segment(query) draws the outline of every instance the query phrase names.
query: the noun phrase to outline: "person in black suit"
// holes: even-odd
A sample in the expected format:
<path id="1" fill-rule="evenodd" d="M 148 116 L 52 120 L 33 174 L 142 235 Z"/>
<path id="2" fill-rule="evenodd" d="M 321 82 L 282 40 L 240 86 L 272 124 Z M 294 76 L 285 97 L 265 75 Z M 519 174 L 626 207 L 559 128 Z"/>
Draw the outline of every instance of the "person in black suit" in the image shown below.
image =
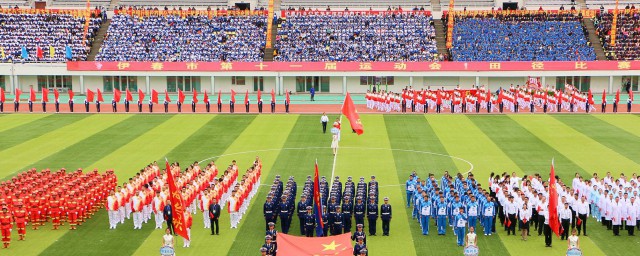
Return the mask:
<path id="1" fill-rule="evenodd" d="M 173 212 L 170 200 L 166 200 L 166 204 L 163 210 L 163 216 L 166 222 L 168 227 L 166 228 L 170 229 L 172 235 L 175 235 L 172 216 Z"/>
<path id="2" fill-rule="evenodd" d="M 214 198 L 209 206 L 209 216 L 211 224 L 211 235 L 215 235 L 214 234 L 218 235 L 219 233 L 219 225 L 218 221 L 220 216 L 221 208 L 219 204 L 217 203 L 217 199 Z M 215 228 L 215 234 L 214 231 L 214 226 Z"/>

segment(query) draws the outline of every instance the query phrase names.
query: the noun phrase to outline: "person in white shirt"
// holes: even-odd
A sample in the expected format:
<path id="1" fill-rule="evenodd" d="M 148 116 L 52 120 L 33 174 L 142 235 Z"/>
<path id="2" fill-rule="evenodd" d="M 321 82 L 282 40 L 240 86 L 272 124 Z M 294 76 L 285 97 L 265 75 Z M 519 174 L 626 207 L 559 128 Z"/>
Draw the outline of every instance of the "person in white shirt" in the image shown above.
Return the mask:
<path id="1" fill-rule="evenodd" d="M 544 211 L 544 219 L 545 217 L 544 224 L 545 247 L 551 247 L 552 243 L 552 233 L 551 229 L 549 225 L 549 211 Z"/>
<path id="2" fill-rule="evenodd" d="M 543 232 L 546 220 L 546 213 L 548 210 L 548 205 L 546 199 L 542 193 L 540 193 L 539 196 L 540 200 L 539 200 L 537 205 L 538 217 L 538 236 L 540 236 Z"/>
<path id="3" fill-rule="evenodd" d="M 576 222 L 578 236 L 582 232 L 586 237 L 587 235 L 586 227 L 588 216 L 589 218 L 589 204 L 587 200 L 586 201 L 586 196 L 582 196 L 581 200 L 573 205 L 577 215 Z"/>
<path id="4" fill-rule="evenodd" d="M 569 208 L 569 203 L 565 201 L 563 209 L 562 207 L 558 212 L 558 215 L 561 221 L 562 231 L 561 236 L 561 240 L 564 240 L 568 238 L 568 235 L 571 222 L 572 213 L 570 209 Z"/>
<path id="5" fill-rule="evenodd" d="M 475 232 L 475 228 L 473 227 L 469 227 L 469 233 L 467 234 L 465 243 L 465 247 L 472 246 L 477 246 L 477 236 Z"/>
<path id="6" fill-rule="evenodd" d="M 515 235 L 515 227 L 517 222 L 516 215 L 518 211 L 518 207 L 516 203 L 514 202 L 514 198 L 513 196 L 509 196 L 509 201 L 505 203 L 504 209 L 506 216 L 507 214 L 508 221 L 507 221 L 509 225 L 505 225 L 507 226 L 507 235 L 511 234 Z"/>
<path id="7" fill-rule="evenodd" d="M 231 228 L 237 228 L 237 225 L 239 221 L 239 216 L 237 210 L 238 210 L 237 205 L 238 201 L 236 197 L 236 192 L 234 189 L 231 196 L 228 200 L 229 206 L 228 205 L 228 209 L 230 216 L 230 220 Z"/>
<path id="8" fill-rule="evenodd" d="M 630 236 L 634 236 L 634 231 L 636 227 L 638 217 L 640 209 L 639 205 L 636 201 L 635 197 L 631 197 L 630 202 L 627 206 L 627 227 L 628 235 Z"/>
<path id="9" fill-rule="evenodd" d="M 579 249 L 579 238 L 576 234 L 576 229 L 574 229 L 572 230 L 572 234 L 568 239 L 568 249 L 575 249 L 573 248 Z"/>
<path id="10" fill-rule="evenodd" d="M 523 204 L 519 211 L 520 225 L 522 240 L 526 241 L 529 234 L 529 225 L 531 218 L 532 214 L 532 210 L 529 208 L 527 204 Z"/>
<path id="11" fill-rule="evenodd" d="M 613 232 L 614 236 L 619 236 L 619 232 L 622 222 L 623 214 L 622 216 L 623 208 L 624 207 L 622 202 L 620 202 L 620 197 L 617 196 L 612 204 L 611 208 L 612 214 L 611 220 L 611 224 L 613 228 Z"/>
<path id="12" fill-rule="evenodd" d="M 323 111 L 323 114 L 321 118 L 321 122 L 323 131 L 323 133 L 326 133 L 326 130 L 327 124 L 329 120 L 328 116 Z"/>

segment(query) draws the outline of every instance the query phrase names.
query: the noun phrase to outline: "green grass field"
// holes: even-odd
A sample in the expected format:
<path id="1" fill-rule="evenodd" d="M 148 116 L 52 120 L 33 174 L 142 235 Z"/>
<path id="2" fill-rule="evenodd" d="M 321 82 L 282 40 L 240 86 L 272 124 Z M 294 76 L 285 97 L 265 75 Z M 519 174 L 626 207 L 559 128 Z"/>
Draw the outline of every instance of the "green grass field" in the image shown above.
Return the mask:
<path id="1" fill-rule="evenodd" d="M 390 237 L 368 237 L 369 255 L 463 255 L 450 228 L 445 236 L 422 236 L 417 222 L 411 220 L 410 211 L 404 207 L 405 193 L 402 185 L 411 171 L 416 170 L 422 178 L 430 171 L 440 177 L 445 169 L 452 173 L 472 171 L 481 183 L 485 183 L 490 172 L 515 171 L 521 175 L 537 173 L 548 175 L 551 159 L 555 157 L 556 171 L 563 179 L 569 179 L 577 172 L 583 175 L 611 171 L 615 176 L 624 171 L 627 175 L 640 170 L 640 116 L 632 115 L 427 115 L 361 115 L 366 132 L 361 137 L 344 131 L 335 165 L 335 174 L 343 178 L 376 175 L 381 185 L 380 196 L 390 196 L 394 211 Z M 308 174 L 312 175 L 314 161 L 318 159 L 321 175 L 331 176 L 334 159 L 330 149 L 331 135 L 321 133 L 319 116 L 301 115 L 71 115 L 12 114 L 0 116 L 0 178 L 5 180 L 28 168 L 115 169 L 120 181 L 126 180 L 147 163 L 168 157 L 170 161 L 189 162 L 210 159 L 222 166 L 235 159 L 243 169 L 258 155 L 263 159 L 263 183 L 271 183 L 277 173 L 285 177 L 294 175 L 300 186 Z M 18 241 L 15 231 L 10 250 L 0 250 L 1 255 L 158 255 L 163 230 L 153 230 L 154 224 L 145 224 L 142 230 L 133 230 L 132 220 L 128 220 L 115 230 L 109 230 L 106 211 L 102 210 L 77 230 L 49 230 L 50 226 L 37 231 L 27 230 L 27 241 Z M 264 236 L 264 220 L 261 213 L 267 188 L 263 185 L 237 229 L 228 229 L 228 215 L 223 214 L 221 236 L 211 236 L 203 227 L 201 213 L 195 214 L 191 248 L 182 248 L 182 239 L 177 239 L 177 255 L 258 255 Z M 478 237 L 482 255 L 564 255 L 566 244 L 555 238 L 553 248 L 545 248 L 543 238 L 535 234 L 526 242 L 507 234 L 498 227 L 499 235 Z M 590 218 L 588 237 L 581 237 L 581 246 L 586 255 L 627 255 L 640 250 L 640 237 L 615 236 Z M 299 235 L 298 220 L 294 219 L 290 233 Z"/>

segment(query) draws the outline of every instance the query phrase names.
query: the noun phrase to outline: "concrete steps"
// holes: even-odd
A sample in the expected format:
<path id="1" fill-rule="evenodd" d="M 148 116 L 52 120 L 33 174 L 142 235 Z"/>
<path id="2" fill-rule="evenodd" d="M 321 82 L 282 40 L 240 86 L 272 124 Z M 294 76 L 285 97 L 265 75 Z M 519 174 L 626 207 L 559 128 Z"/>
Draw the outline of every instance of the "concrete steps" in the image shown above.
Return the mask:
<path id="1" fill-rule="evenodd" d="M 103 42 L 109 26 L 110 24 L 110 19 L 108 19 L 104 22 L 103 22 L 96 35 L 92 44 L 92 46 L 87 59 L 89 61 L 95 61 L 95 58 L 99 51 Z"/>

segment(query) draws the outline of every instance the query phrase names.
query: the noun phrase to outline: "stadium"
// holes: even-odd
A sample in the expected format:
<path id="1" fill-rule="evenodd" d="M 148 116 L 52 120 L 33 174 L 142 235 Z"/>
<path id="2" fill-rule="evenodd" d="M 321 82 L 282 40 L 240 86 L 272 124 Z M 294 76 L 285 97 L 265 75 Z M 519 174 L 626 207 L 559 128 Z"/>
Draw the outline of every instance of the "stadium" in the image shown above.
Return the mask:
<path id="1" fill-rule="evenodd" d="M 640 109 L 634 99 L 640 76 L 640 13 L 632 0 L 353 0 L 349 1 L 277 0 L 0 0 L 0 228 L 4 255 L 392 255 L 631 255 L 640 250 L 640 241 L 634 232 L 640 229 L 640 179 L 636 173 L 640 168 Z"/>

